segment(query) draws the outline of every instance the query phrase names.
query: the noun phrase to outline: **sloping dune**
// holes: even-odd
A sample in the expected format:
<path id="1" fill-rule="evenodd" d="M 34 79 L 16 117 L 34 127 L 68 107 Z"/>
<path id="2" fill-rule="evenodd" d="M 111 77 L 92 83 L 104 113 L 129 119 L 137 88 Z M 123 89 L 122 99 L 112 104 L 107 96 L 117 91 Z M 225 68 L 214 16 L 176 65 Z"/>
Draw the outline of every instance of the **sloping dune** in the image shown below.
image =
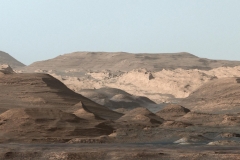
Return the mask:
<path id="1" fill-rule="evenodd" d="M 240 78 L 222 78 L 220 79 L 214 80 L 209 82 L 205 84 L 200 87 L 195 91 L 187 98 L 182 100 L 181 104 L 186 107 L 194 111 L 210 113 L 236 113 L 240 112 Z"/>

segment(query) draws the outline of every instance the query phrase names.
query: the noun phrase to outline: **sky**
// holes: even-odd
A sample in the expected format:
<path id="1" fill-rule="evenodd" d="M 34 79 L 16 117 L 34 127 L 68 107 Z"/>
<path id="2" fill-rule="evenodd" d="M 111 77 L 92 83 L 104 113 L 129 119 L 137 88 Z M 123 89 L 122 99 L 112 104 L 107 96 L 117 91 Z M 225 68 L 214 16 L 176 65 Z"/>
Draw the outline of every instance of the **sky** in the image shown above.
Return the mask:
<path id="1" fill-rule="evenodd" d="M 0 50 L 8 53 L 20 61 L 28 65 L 36 61 L 50 59 L 62 54 L 80 51 L 97 51 L 116 52 L 121 51 L 135 53 L 163 53 L 188 52 L 197 56 L 206 58 L 215 59 L 240 60 L 240 0 L 136 0 L 20 0 L 0 0 Z"/>

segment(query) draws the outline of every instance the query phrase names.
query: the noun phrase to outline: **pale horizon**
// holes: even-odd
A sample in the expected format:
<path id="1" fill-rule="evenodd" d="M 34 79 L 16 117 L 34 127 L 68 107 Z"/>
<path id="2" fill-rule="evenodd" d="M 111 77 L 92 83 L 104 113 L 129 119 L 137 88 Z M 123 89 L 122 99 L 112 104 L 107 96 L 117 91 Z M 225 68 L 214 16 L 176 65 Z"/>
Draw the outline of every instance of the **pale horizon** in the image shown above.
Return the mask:
<path id="1" fill-rule="evenodd" d="M 180 1 L 174 0 L 169 1 L 165 0 L 151 0 L 147 1 L 141 0 L 135 0 L 131 1 L 123 0 L 107 0 L 103 2 L 95 0 L 69 1 L 64 0 L 58 1 L 54 0 L 50 1 L 45 0 L 39 1 L 24 0 L 22 1 L 13 0 L 1 2 L 0 9 L 1 30 L 0 31 L 0 50 L 9 54 L 18 60 L 27 65 L 37 61 L 49 59 L 67 53 L 86 51 L 94 52 L 98 51 L 109 52 L 146 53 L 170 53 L 187 52 L 202 58 L 222 60 L 240 60 L 240 34 L 239 30 L 240 26 L 240 9 L 239 11 L 240 1 L 235 0 L 223 1 L 214 0 L 210 1 L 205 0 L 199 1 L 195 0 L 191 1 L 184 0 Z"/>

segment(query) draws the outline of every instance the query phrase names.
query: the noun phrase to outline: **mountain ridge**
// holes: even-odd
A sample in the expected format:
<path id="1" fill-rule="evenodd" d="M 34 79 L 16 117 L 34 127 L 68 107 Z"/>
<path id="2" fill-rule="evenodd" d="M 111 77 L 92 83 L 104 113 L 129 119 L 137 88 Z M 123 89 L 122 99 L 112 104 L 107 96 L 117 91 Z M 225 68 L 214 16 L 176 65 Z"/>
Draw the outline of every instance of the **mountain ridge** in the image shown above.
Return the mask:
<path id="1" fill-rule="evenodd" d="M 25 65 L 13 57 L 7 53 L 2 51 L 0 51 L 0 64 L 7 64 L 11 66 L 13 68 L 22 67 L 26 66 Z"/>
<path id="2" fill-rule="evenodd" d="M 42 61 L 38 61 L 33 63 L 28 66 L 24 67 L 23 70 L 32 71 L 36 69 L 52 70 L 73 69 L 77 69 L 85 71 L 87 70 L 96 71 L 109 70 L 114 72 L 117 71 L 122 71 L 126 72 L 135 69 L 143 68 L 152 71 L 160 71 L 163 69 L 173 70 L 178 68 L 187 69 L 193 69 L 210 70 L 214 68 L 223 67 L 232 67 L 240 65 L 240 61 L 217 60 L 213 60 L 205 58 L 200 58 L 192 54 L 186 52 L 174 53 L 158 53 L 154 54 L 142 53 L 138 53 L 114 52 L 72 52 L 74 53 L 69 53 L 55 57 L 55 58 Z"/>

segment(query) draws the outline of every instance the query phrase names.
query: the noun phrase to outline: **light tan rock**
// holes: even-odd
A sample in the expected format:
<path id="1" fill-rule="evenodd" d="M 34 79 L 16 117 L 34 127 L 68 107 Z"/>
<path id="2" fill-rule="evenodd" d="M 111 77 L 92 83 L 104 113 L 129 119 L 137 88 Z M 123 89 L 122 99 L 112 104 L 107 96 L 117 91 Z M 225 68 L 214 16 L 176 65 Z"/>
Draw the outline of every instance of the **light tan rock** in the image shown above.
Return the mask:
<path id="1" fill-rule="evenodd" d="M 2 72 L 4 74 L 10 74 L 15 73 L 12 68 L 8 65 L 7 64 L 4 64 L 0 65 L 0 72 Z"/>

